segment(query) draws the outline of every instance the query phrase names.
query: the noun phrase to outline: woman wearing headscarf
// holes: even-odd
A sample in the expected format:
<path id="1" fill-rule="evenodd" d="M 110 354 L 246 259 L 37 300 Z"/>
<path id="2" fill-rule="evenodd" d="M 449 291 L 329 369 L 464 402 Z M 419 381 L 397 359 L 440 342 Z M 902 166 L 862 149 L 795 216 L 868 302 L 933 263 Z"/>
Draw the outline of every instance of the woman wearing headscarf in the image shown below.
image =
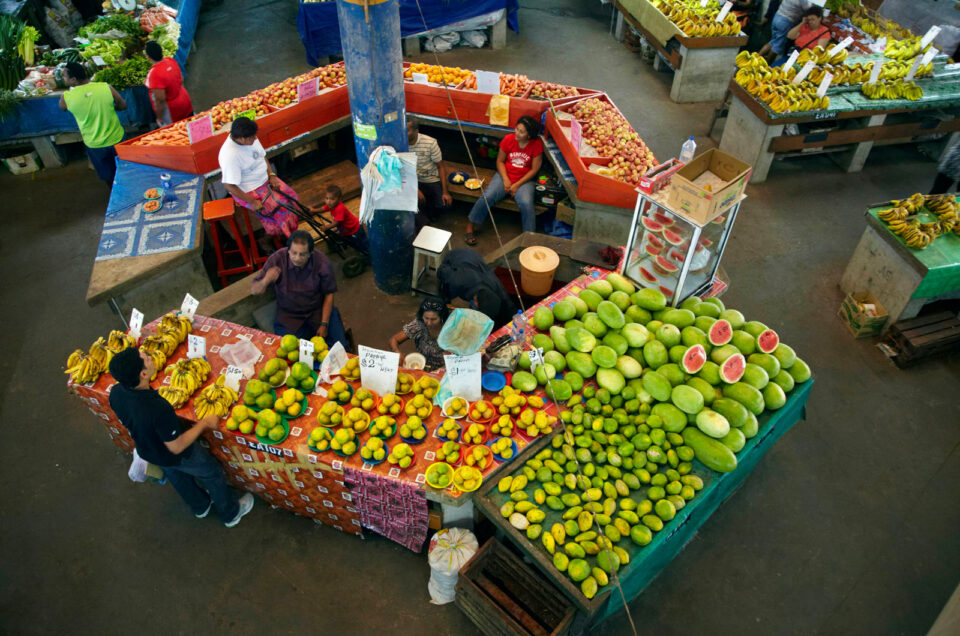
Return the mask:
<path id="1" fill-rule="evenodd" d="M 395 353 L 401 353 L 399 345 L 408 340 L 412 340 L 418 351 L 426 360 L 425 371 L 431 371 L 444 367 L 444 351 L 437 342 L 437 338 L 449 314 L 448 309 L 441 299 L 434 297 L 428 297 L 423 300 L 419 308 L 415 319 L 403 326 L 402 330 L 390 338 L 390 347 Z"/>

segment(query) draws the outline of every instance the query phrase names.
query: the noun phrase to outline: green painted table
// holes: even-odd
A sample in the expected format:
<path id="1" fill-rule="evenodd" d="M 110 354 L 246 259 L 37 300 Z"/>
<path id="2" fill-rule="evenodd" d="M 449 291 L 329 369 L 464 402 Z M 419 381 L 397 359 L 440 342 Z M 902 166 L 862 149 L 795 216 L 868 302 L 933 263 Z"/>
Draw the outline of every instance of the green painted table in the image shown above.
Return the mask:
<path id="1" fill-rule="evenodd" d="M 960 238 L 952 233 L 939 237 L 924 250 L 915 250 L 906 246 L 902 238 L 892 233 L 876 214 L 890 206 L 886 205 L 869 208 L 865 213 L 866 227 L 858 245 L 841 279 L 840 286 L 845 293 L 872 292 L 883 306 L 889 316 L 888 327 L 897 321 L 916 317 L 923 305 L 936 300 L 960 297 Z"/>
<path id="2" fill-rule="evenodd" d="M 647 546 L 638 547 L 627 537 L 617 544 L 630 554 L 630 562 L 619 570 L 620 583 L 627 601 L 637 597 L 644 589 L 677 555 L 713 513 L 744 481 L 770 447 L 801 419 L 805 419 L 805 409 L 813 384 L 812 379 L 794 388 L 783 408 L 774 412 L 765 412 L 760 418 L 759 432 L 738 454 L 738 468 L 730 473 L 722 474 L 711 471 L 695 460 L 693 473 L 704 479 L 705 486 Z M 489 480 L 482 485 L 474 501 L 495 526 L 528 556 L 548 579 L 555 583 L 585 614 L 578 622 L 582 630 L 587 624 L 594 625 L 624 608 L 620 596 L 609 584 L 594 599 L 586 599 L 568 577 L 555 569 L 540 540 L 530 541 L 525 534 L 517 531 L 499 513 L 499 507 L 510 498 L 498 491 L 496 480 Z M 515 466 L 519 466 L 549 444 L 553 436 L 561 434 L 560 430 L 530 445 L 517 459 Z M 547 530 L 561 517 L 559 512 L 550 511 L 542 526 Z"/>

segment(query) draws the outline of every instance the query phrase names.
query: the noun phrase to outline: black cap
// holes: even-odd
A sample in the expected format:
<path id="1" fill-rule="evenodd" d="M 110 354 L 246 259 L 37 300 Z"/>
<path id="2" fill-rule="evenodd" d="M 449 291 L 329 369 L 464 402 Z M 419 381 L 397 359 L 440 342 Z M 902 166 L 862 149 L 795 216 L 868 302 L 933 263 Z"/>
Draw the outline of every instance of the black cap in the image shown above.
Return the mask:
<path id="1" fill-rule="evenodd" d="M 131 389 L 136 387 L 140 382 L 140 374 L 144 367 L 144 363 L 139 353 L 139 350 L 135 348 L 128 348 L 118 353 L 113 356 L 109 365 L 109 373 L 123 386 Z"/>

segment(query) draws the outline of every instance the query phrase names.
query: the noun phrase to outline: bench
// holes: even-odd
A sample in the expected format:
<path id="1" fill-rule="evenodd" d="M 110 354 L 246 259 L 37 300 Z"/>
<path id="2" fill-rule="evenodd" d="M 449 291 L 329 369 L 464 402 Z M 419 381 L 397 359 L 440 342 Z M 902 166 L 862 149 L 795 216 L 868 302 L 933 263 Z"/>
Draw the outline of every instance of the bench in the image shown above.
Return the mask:
<path id="1" fill-rule="evenodd" d="M 460 184 L 448 183 L 448 191 L 453 199 L 473 203 L 480 198 L 481 190 L 471 190 Z M 469 175 L 474 175 L 473 168 L 468 164 L 464 164 L 448 161 L 439 162 L 446 168 L 447 175 L 457 172 L 463 172 Z M 489 184 L 496 173 L 496 170 L 478 167 L 476 176 L 483 181 L 484 185 Z M 519 212 L 519 208 L 515 200 L 511 197 L 507 197 L 492 207 Z M 535 205 L 535 214 L 539 215 L 547 210 L 547 206 Z"/>

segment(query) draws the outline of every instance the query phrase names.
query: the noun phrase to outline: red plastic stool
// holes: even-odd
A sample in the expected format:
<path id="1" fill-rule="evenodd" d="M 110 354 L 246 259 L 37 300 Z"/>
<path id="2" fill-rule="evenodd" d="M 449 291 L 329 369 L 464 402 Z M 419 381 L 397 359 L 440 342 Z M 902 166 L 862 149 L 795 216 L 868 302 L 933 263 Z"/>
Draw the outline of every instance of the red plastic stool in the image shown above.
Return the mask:
<path id="1" fill-rule="evenodd" d="M 234 202 L 232 198 L 228 198 L 203 203 L 203 218 L 210 223 L 212 240 L 216 254 L 217 260 L 218 272 L 223 288 L 227 286 L 227 275 L 254 271 L 254 267 L 248 251 L 244 245 L 244 241 L 234 217 Z M 218 231 L 218 222 L 225 222 L 228 226 L 228 230 L 232 233 L 238 248 L 231 250 L 224 250 L 221 244 Z M 240 253 L 244 264 L 233 268 L 224 268 L 224 254 Z M 250 223 L 248 217 L 245 216 L 249 232 Z M 251 230 L 250 234 L 251 240 L 253 235 Z"/>
<path id="2" fill-rule="evenodd" d="M 267 260 L 269 256 L 260 254 L 257 241 L 254 235 L 254 232 L 250 218 L 250 210 L 242 206 L 236 206 L 235 209 L 243 216 L 249 240 L 249 252 L 252 257 L 252 263 L 255 268 Z M 277 245 L 277 237 L 274 237 L 274 242 L 278 250 L 283 244 Z"/>

